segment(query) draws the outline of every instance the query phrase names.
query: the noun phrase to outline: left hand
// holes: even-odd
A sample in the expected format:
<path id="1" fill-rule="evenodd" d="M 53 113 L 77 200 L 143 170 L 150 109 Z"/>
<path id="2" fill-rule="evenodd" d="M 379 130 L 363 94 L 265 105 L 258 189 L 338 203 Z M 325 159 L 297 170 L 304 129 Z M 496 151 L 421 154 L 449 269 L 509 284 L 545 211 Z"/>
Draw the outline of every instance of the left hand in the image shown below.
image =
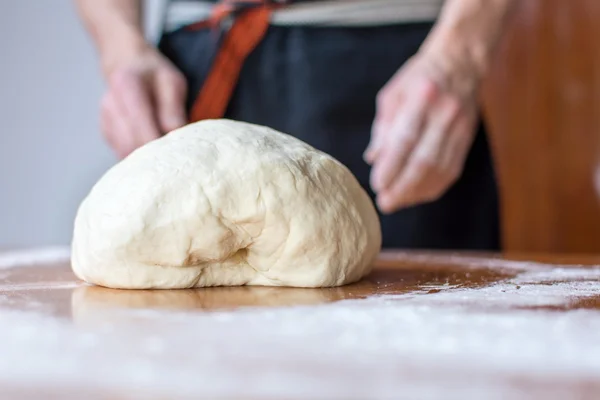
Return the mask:
<path id="1" fill-rule="evenodd" d="M 366 161 L 373 166 L 371 174 L 371 185 L 377 196 L 378 208 L 385 213 L 391 213 L 401 208 L 435 200 L 442 196 L 461 175 L 465 161 L 474 138 L 477 115 L 477 98 L 479 75 L 465 65 L 431 54 L 417 54 L 403 66 L 377 95 L 377 111 L 370 143 L 364 155 Z"/>

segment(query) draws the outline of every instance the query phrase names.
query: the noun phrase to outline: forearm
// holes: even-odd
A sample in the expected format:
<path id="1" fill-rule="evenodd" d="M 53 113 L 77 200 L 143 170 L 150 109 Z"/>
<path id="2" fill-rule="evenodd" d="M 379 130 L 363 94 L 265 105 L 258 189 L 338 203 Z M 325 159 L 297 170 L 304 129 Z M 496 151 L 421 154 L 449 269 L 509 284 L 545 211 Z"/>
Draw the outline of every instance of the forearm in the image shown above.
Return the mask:
<path id="1" fill-rule="evenodd" d="M 493 56 L 503 32 L 506 27 L 508 18 L 517 0 L 447 0 L 438 21 L 422 47 L 422 52 L 432 52 L 441 54 L 457 63 L 467 63 L 480 78 L 484 76 L 493 60 Z"/>
<path id="2" fill-rule="evenodd" d="M 141 0 L 75 0 L 78 11 L 98 50 L 105 75 L 109 75 L 119 62 L 145 49 L 148 45 L 144 38 L 142 23 Z"/>

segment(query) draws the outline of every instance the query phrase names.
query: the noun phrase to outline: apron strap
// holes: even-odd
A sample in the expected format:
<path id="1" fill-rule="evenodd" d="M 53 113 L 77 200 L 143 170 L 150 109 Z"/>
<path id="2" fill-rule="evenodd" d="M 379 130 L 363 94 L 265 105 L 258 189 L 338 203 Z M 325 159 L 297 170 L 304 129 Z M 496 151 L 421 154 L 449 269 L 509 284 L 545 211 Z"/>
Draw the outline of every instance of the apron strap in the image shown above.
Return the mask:
<path id="1" fill-rule="evenodd" d="M 222 118 L 225 114 L 238 81 L 241 70 L 248 56 L 257 46 L 265 36 L 270 24 L 271 13 L 274 6 L 269 1 L 259 2 L 258 6 L 238 8 L 232 7 L 232 1 L 226 1 L 215 7 L 213 16 L 208 20 L 189 25 L 186 29 L 191 30 L 203 29 L 216 26 L 225 18 L 231 15 L 236 14 L 230 27 L 223 38 L 215 56 L 212 65 L 191 109 L 189 118 L 191 122 L 196 122 L 201 120 Z M 246 4 L 254 2 L 246 0 Z"/>

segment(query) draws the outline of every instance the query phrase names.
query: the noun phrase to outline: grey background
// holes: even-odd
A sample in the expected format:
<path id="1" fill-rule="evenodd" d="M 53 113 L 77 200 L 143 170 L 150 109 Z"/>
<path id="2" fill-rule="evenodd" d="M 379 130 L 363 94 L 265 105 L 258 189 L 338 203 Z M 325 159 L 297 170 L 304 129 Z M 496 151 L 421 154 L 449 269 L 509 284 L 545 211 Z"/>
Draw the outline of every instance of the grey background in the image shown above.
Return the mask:
<path id="1" fill-rule="evenodd" d="M 99 129 L 98 103 L 104 89 L 93 47 L 78 18 L 71 0 L 24 0 L 14 1 L 0 0 L 0 247 L 51 245 L 70 244 L 73 218 L 79 203 L 102 173 L 116 161 L 111 152 L 103 142 Z M 147 17 L 150 39 L 155 38 L 160 1 L 150 1 Z"/>

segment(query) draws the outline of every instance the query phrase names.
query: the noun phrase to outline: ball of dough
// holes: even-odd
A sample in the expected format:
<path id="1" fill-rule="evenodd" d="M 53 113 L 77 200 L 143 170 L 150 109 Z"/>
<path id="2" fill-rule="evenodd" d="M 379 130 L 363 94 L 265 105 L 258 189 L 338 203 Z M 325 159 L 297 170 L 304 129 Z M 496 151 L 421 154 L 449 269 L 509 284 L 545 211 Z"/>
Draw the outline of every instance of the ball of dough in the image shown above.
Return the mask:
<path id="1" fill-rule="evenodd" d="M 80 206 L 75 221 L 72 249 L 72 268 L 79 278 L 91 283 L 114 288 L 146 289 L 151 288 L 169 289 L 214 286 L 255 285 L 309 287 L 329 287 L 355 282 L 367 274 L 381 247 L 380 223 L 372 201 L 348 169 L 333 158 L 290 136 L 262 126 L 228 120 L 208 120 L 185 126 L 139 148 L 105 174 L 92 189 Z"/>

